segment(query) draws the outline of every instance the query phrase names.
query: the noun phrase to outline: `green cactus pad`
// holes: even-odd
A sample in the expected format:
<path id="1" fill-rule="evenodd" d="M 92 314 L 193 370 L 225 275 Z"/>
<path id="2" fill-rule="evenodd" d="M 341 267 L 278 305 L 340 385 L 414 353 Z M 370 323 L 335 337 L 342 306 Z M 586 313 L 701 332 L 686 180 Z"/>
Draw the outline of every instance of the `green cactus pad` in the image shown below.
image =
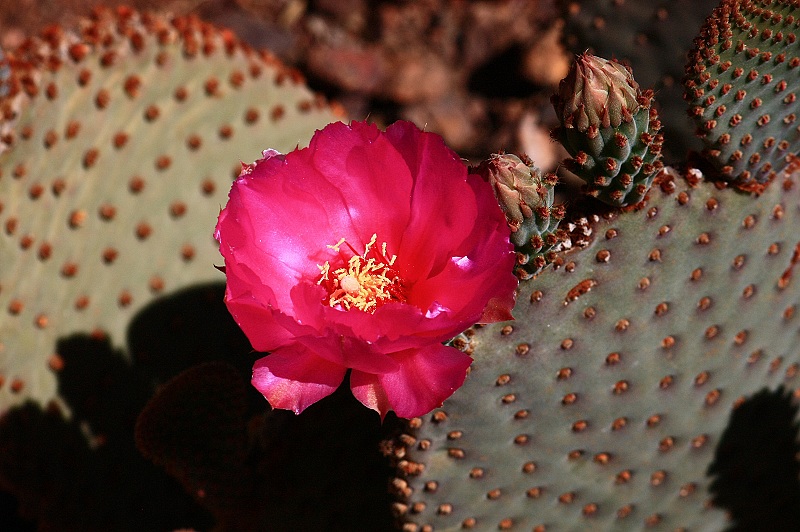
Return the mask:
<path id="1" fill-rule="evenodd" d="M 75 332 L 92 332 L 108 335 L 115 346 L 122 346 L 129 319 L 154 297 L 198 282 L 225 279 L 213 266 L 222 262 L 212 237 L 216 217 L 242 161 L 255 161 L 268 146 L 285 152 L 309 140 L 314 130 L 335 119 L 335 113 L 301 83 L 300 77 L 267 53 L 253 51 L 227 33 L 191 18 L 164 19 L 119 8 L 118 12 L 101 11 L 81 25 L 79 36 L 54 27 L 5 55 L 11 66 L 8 94 L 0 103 L 4 118 L 0 124 L 6 151 L 0 157 L 0 377 L 0 411 L 31 397 L 43 404 L 56 395 L 56 371 L 63 363 L 55 349 L 57 339 Z"/>
<path id="2" fill-rule="evenodd" d="M 399 501 L 395 507 L 407 530 L 501 529 L 528 530 L 640 529 L 658 525 L 659 529 L 721 530 L 727 523 L 724 512 L 708 507 L 710 479 L 705 475 L 733 408 L 760 389 L 787 386 L 797 391 L 800 360 L 797 350 L 800 244 L 798 235 L 800 188 L 794 179 L 769 188 L 758 198 L 700 180 L 700 172 L 691 170 L 688 178 L 662 179 L 643 209 L 594 217 L 589 226 L 593 239 L 585 248 L 564 254 L 559 267 L 546 268 L 534 281 L 522 284 L 513 320 L 472 330 L 473 366 L 464 386 L 434 413 L 411 421 L 412 430 L 398 439 Z"/>
<path id="3" fill-rule="evenodd" d="M 800 84 L 800 42 L 796 39 L 800 26 L 800 5 L 795 1 L 764 1 L 724 0 L 707 21 L 697 39 L 686 68 L 685 97 L 691 104 L 690 115 L 694 117 L 705 146 L 704 153 L 725 179 L 744 189 L 760 192 L 765 185 L 797 158 L 800 151 L 800 121 L 798 117 L 797 89 Z"/>
<path id="4" fill-rule="evenodd" d="M 245 420 L 247 384 L 238 370 L 222 362 L 210 362 L 190 368 L 164 384 L 139 415 L 135 430 L 136 444 L 143 456 L 164 467 L 166 471 L 181 481 L 187 491 L 205 502 L 210 501 L 214 503 L 208 505 L 218 521 L 228 521 L 230 513 L 242 513 L 246 507 L 257 505 L 257 500 L 247 500 L 253 489 L 251 476 L 245 465 L 248 443 Z"/>

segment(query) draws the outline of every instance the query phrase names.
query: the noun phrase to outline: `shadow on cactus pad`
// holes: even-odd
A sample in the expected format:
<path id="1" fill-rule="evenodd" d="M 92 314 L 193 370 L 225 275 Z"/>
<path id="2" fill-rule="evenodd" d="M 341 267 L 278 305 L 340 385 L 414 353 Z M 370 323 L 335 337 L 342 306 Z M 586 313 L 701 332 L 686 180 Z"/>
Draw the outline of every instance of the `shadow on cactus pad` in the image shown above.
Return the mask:
<path id="1" fill-rule="evenodd" d="M 713 504 L 730 512 L 734 525 L 729 528 L 729 532 L 761 530 L 790 530 L 795 528 L 800 521 L 800 486 L 798 480 L 800 465 L 796 457 L 800 447 L 797 442 L 798 426 L 794 421 L 799 407 L 792 403 L 791 395 L 781 387 L 774 391 L 763 390 L 755 394 L 735 409 L 717 447 L 714 461 L 709 467 L 708 474 L 716 477 L 708 489 L 713 495 Z"/>
<path id="2" fill-rule="evenodd" d="M 136 316 L 128 330 L 129 347 L 136 364 L 155 382 L 169 381 L 160 388 L 141 413 L 136 428 L 136 442 L 143 454 L 169 472 L 215 516 L 218 527 L 224 530 L 389 530 L 392 522 L 387 484 L 393 473 L 378 446 L 398 424 L 393 415 L 381 424 L 378 416 L 354 400 L 347 385 L 299 416 L 287 411 L 270 411 L 267 401 L 248 383 L 253 362 L 258 358 L 223 304 L 223 284 L 202 285 L 155 301 Z"/>
<path id="3" fill-rule="evenodd" d="M 58 374 L 60 391 L 72 413 L 70 419 L 54 401 L 46 410 L 30 402 L 10 410 L 0 421 L 0 486 L 18 499 L 20 516 L 35 523 L 38 530 L 123 530 L 170 529 L 183 526 L 208 527 L 211 521 L 209 516 L 191 500 L 169 476 L 143 459 L 135 449 L 132 434 L 136 417 L 153 388 L 137 369 L 129 366 L 104 338 L 85 335 L 75 335 L 59 341 L 57 348 L 63 367 Z"/>
<path id="4" fill-rule="evenodd" d="M 393 416 L 381 427 L 378 417 L 355 400 L 345 384 L 331 396 L 310 407 L 300 417 L 286 411 L 247 414 L 243 408 L 245 393 L 251 388 L 232 367 L 221 363 L 206 363 L 183 372 L 160 389 L 141 414 L 136 427 L 136 442 L 143 455 L 165 468 L 216 517 L 217 525 L 221 530 L 348 530 L 381 531 L 391 529 L 390 498 L 386 487 L 392 471 L 380 452 L 379 443 L 397 421 Z"/>
<path id="5" fill-rule="evenodd" d="M 163 383 L 190 367 L 206 362 L 222 360 L 234 366 L 242 376 L 249 376 L 254 358 L 248 341 L 231 317 L 223 303 L 225 287 L 223 283 L 208 283 L 197 285 L 165 297 L 158 298 L 139 312 L 128 325 L 127 340 L 130 355 L 136 366 L 141 368 L 154 382 Z M 258 405 L 262 406 L 263 400 L 257 392 L 253 391 L 249 398 L 258 400 Z"/>

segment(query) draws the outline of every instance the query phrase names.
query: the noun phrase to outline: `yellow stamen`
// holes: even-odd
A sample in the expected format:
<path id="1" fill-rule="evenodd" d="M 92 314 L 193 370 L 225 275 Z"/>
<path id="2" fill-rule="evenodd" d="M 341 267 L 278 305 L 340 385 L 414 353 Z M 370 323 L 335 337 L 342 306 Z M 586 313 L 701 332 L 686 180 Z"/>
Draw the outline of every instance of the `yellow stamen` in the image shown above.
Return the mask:
<path id="1" fill-rule="evenodd" d="M 329 306 L 349 310 L 354 308 L 367 312 L 373 312 L 379 305 L 391 301 L 405 301 L 401 291 L 401 280 L 392 267 L 397 257 L 386 258 L 386 243 L 381 244 L 381 253 L 376 252 L 377 235 L 373 234 L 371 240 L 366 244 L 364 254 L 351 256 L 345 266 L 332 270 L 329 261 L 319 267 L 320 277 L 318 284 L 322 285 L 330 292 L 325 301 Z M 334 245 L 328 247 L 338 253 L 346 241 L 343 237 Z"/>
<path id="2" fill-rule="evenodd" d="M 341 245 L 345 243 L 346 239 L 345 238 L 341 238 L 336 244 L 332 245 L 327 245 L 327 247 L 333 250 L 338 253 L 340 250 Z"/>

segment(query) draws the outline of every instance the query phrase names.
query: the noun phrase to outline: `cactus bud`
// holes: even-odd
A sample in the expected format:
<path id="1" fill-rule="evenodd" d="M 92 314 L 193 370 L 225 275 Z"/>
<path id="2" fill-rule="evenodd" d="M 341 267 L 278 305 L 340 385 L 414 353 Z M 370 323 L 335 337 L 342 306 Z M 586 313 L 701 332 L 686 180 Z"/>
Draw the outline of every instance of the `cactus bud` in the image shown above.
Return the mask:
<path id="1" fill-rule="evenodd" d="M 479 174 L 492 185 L 496 196 L 512 230 L 516 232 L 524 219 L 533 216 L 532 207 L 544 202 L 543 195 L 548 192 L 543 186 L 540 174 L 536 168 L 528 165 L 515 155 L 511 154 L 493 154 L 491 158 L 481 163 L 478 168 Z"/>
<path id="2" fill-rule="evenodd" d="M 546 255 L 561 240 L 556 228 L 563 217 L 563 209 L 553 207 L 554 197 L 554 187 L 558 180 L 555 174 L 543 174 L 527 157 L 521 158 L 512 154 L 493 154 L 490 158 L 471 170 L 490 183 L 511 230 L 510 239 L 517 251 L 517 276 L 525 280 L 538 272 L 547 264 Z"/>
<path id="3" fill-rule="evenodd" d="M 660 125 L 655 109 L 651 107 L 653 92 L 640 90 L 629 69 L 620 63 L 583 53 L 576 58 L 566 78 L 560 82 L 558 93 L 551 99 L 562 126 L 553 131 L 553 137 L 560 141 L 574 158 L 566 162 L 566 167 L 586 182 L 588 193 L 607 203 L 618 206 L 630 205 L 642 201 L 654 178 L 664 165 L 659 161 L 662 139 L 658 132 Z"/>
<path id="4" fill-rule="evenodd" d="M 567 125 L 584 132 L 592 125 L 605 128 L 618 126 L 623 122 L 629 122 L 640 107 L 637 98 L 639 87 L 628 68 L 619 63 L 588 54 L 583 54 L 577 57 L 566 78 L 560 82 L 558 93 L 554 100 L 559 118 Z"/>

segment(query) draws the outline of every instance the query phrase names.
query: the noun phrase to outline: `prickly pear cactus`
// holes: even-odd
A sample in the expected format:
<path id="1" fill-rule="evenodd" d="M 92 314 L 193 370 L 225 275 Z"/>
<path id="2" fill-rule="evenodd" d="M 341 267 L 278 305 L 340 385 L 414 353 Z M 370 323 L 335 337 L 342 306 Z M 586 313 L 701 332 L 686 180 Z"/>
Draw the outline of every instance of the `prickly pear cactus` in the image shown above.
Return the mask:
<path id="1" fill-rule="evenodd" d="M 334 112 L 305 88 L 298 76 L 267 53 L 252 51 L 230 34 L 190 18 L 165 19 L 121 8 L 115 12 L 100 10 L 74 34 L 54 27 L 5 56 L 11 68 L 6 97 L 1 102 L 4 152 L 0 157 L 0 380 L 0 411 L 29 397 L 44 402 L 56 395 L 56 375 L 63 362 L 55 351 L 56 339 L 75 332 L 103 332 L 119 347 L 130 318 L 155 296 L 196 282 L 220 279 L 213 266 L 222 263 L 212 238 L 213 222 L 242 161 L 254 160 L 266 145 L 287 151 L 307 141 L 315 129 L 335 119 Z"/>
<path id="2" fill-rule="evenodd" d="M 473 366 L 465 384 L 436 412 L 411 421 L 412 430 L 399 438 L 396 510 L 407 530 L 505 529 L 528 530 L 639 529 L 658 525 L 659 529 L 721 530 L 726 525 L 725 513 L 709 507 L 707 470 L 731 412 L 743 400 L 764 387 L 774 388 L 783 384 L 797 391 L 800 362 L 796 340 L 800 287 L 795 276 L 800 253 L 797 175 L 767 187 L 760 198 L 704 181 L 695 169 L 685 176 L 663 175 L 640 210 L 591 217 L 573 233 L 592 236 L 585 248 L 561 255 L 562 261 L 521 286 L 513 321 L 473 329 L 471 340 Z"/>
<path id="3" fill-rule="evenodd" d="M 565 161 L 566 168 L 586 182 L 588 194 L 612 205 L 621 206 L 636 204 L 643 199 L 653 180 L 663 166 L 660 156 L 663 139 L 659 132 L 661 126 L 656 109 L 652 106 L 653 90 L 641 91 L 630 70 L 618 62 L 586 54 L 577 57 L 552 100 L 561 125 L 553 131 L 553 137 L 561 142 L 573 158 Z"/>
<path id="4" fill-rule="evenodd" d="M 524 160 L 512 154 L 495 154 L 472 170 L 490 183 L 511 229 L 511 240 L 517 251 L 517 267 L 515 271 L 519 278 L 528 279 L 539 272 L 554 256 L 553 249 L 564 238 L 563 231 L 558 232 L 558 226 L 565 214 L 563 205 L 554 205 L 554 188 L 558 181 L 557 175 L 551 173 L 543 174 L 526 156 Z"/>
<path id="5" fill-rule="evenodd" d="M 697 124 L 697 130 L 705 145 L 704 154 L 727 180 L 744 189 L 759 191 L 800 154 L 800 128 L 798 119 L 797 89 L 800 84 L 800 42 L 796 39 L 800 26 L 800 3 L 793 1 L 723 0 L 707 21 L 696 40 L 686 70 L 685 97 L 691 104 L 690 114 Z"/>

